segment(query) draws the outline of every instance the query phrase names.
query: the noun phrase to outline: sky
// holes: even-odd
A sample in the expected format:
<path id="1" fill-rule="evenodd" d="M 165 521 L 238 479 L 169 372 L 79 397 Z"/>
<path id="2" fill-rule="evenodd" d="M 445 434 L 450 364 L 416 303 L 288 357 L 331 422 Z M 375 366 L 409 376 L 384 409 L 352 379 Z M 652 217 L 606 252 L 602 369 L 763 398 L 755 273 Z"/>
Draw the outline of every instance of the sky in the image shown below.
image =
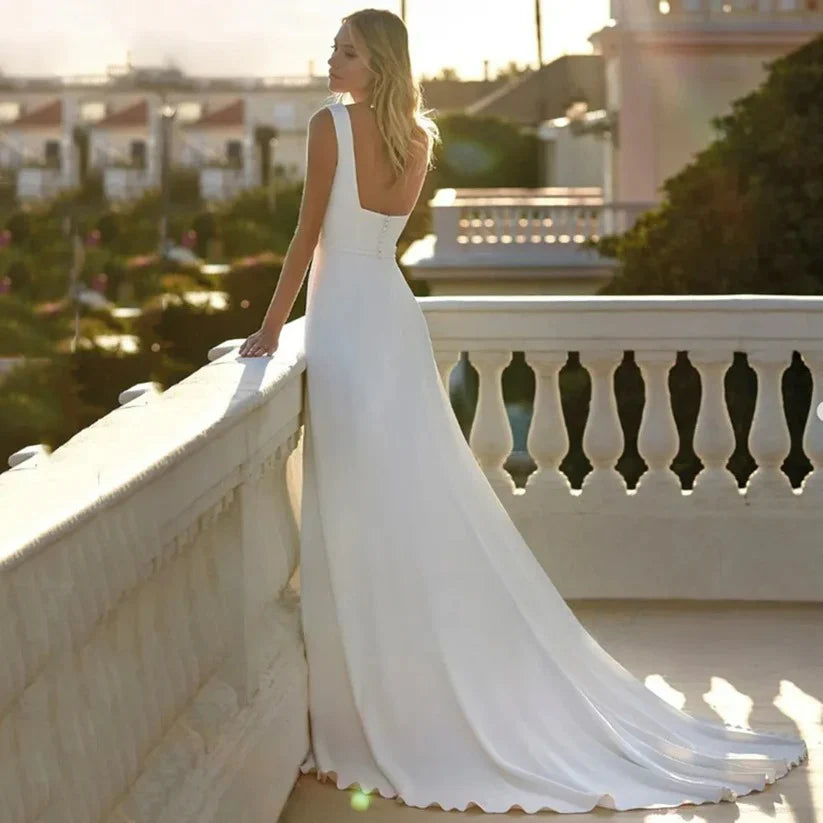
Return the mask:
<path id="1" fill-rule="evenodd" d="M 331 44 L 345 14 L 363 7 L 386 8 L 400 14 L 400 2 L 353 3 L 349 0 L 129 0 L 1 0 L 0 8 L 8 3 L 0 30 L 0 72 L 9 75 L 53 75 L 104 74 L 109 66 L 125 66 L 129 51 L 131 64 L 142 66 L 176 65 L 189 74 L 244 76 L 305 76 L 313 65 L 314 74 L 326 74 Z M 406 17 L 414 76 L 437 74 L 443 66 L 453 68 L 462 79 L 483 79 L 483 61 L 488 59 L 490 76 L 513 60 L 521 66 L 538 64 L 532 0 L 406 0 Z M 544 63 L 564 53 L 591 52 L 588 36 L 603 26 L 608 18 L 609 0 L 541 0 Z"/>

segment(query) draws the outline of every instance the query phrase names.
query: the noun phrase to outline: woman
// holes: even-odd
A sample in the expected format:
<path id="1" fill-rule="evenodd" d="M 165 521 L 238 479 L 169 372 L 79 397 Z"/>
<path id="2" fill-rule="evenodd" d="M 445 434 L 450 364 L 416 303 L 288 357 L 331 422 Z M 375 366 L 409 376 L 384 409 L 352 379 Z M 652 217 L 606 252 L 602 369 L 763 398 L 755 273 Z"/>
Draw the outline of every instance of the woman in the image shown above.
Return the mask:
<path id="1" fill-rule="evenodd" d="M 662 700 L 606 653 L 578 622 L 522 538 L 476 462 L 462 434 L 437 371 L 425 318 L 394 259 L 395 244 L 420 193 L 438 128 L 420 112 L 420 94 L 412 78 L 405 25 L 391 12 L 366 9 L 344 18 L 329 59 L 330 85 L 339 99 L 311 117 L 308 140 L 308 165 L 299 225 L 263 326 L 240 346 L 241 357 L 272 354 L 312 254 L 305 326 L 306 379 L 301 549 L 301 608 L 308 666 L 311 747 L 300 769 L 334 777 L 338 788 L 358 787 L 422 808 L 464 809 L 584 812 L 598 805 L 612 809 L 654 808 L 730 800 L 771 783 L 807 756 L 803 740 L 741 729 L 692 717 Z M 342 104 L 345 92 L 356 102 Z"/>

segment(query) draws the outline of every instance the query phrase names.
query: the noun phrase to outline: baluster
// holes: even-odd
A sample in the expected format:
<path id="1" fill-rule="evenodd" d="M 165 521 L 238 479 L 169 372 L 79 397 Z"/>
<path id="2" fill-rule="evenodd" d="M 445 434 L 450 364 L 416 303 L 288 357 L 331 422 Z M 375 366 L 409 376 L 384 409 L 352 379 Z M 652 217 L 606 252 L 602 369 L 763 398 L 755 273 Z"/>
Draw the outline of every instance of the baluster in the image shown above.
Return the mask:
<path id="1" fill-rule="evenodd" d="M 43 785 L 43 775 L 35 765 L 37 761 L 36 743 L 32 739 L 32 730 L 26 721 L 32 699 L 28 693 L 35 687 L 31 685 L 25 694 L 25 701 L 12 712 L 9 718 L 13 737 L 17 744 L 14 756 L 18 761 L 21 777 L 21 793 L 25 810 L 25 821 L 33 820 L 41 813 L 47 802 L 47 786 Z"/>
<path id="2" fill-rule="evenodd" d="M 160 579 L 158 583 L 158 603 L 160 607 L 160 618 L 163 629 L 160 633 L 160 642 L 167 672 L 172 691 L 172 712 L 174 717 L 181 707 L 185 705 L 191 695 L 189 676 L 186 666 L 188 661 L 184 642 L 182 638 L 182 619 L 180 613 L 180 607 L 183 594 L 180 588 L 178 571 L 182 560 L 191 552 L 192 543 L 188 543 L 160 572 Z M 196 521 L 193 543 L 198 541 L 201 518 Z"/>
<path id="3" fill-rule="evenodd" d="M 214 536 L 219 525 L 216 520 L 203 538 L 194 548 L 189 569 L 189 586 L 195 599 L 192 608 L 192 627 L 194 647 L 199 666 L 201 682 L 205 682 L 211 675 L 219 660 L 218 639 L 214 577 L 209 573 L 210 566 L 209 559 L 213 552 Z"/>
<path id="4" fill-rule="evenodd" d="M 568 242 L 568 237 L 573 233 L 571 229 L 571 209 L 568 207 L 560 207 L 558 210 L 558 241 L 563 243 Z"/>
<path id="5" fill-rule="evenodd" d="M 599 208 L 595 207 L 587 208 L 587 219 L 585 233 L 584 231 L 585 240 L 597 240 L 601 236 L 600 227 L 601 212 Z"/>
<path id="6" fill-rule="evenodd" d="M 189 567 L 198 544 L 205 537 L 202 530 L 195 543 L 179 560 L 171 571 L 175 584 L 174 594 L 171 601 L 172 607 L 171 617 L 175 642 L 181 663 L 183 682 L 184 703 L 189 701 L 200 686 L 201 676 L 198 662 L 195 654 L 191 626 L 191 620 L 193 604 L 191 594 L 186 584 Z M 209 525 L 213 518 L 211 511 L 204 516 Z M 178 704 L 179 711 L 184 704 Z"/>
<path id="7" fill-rule="evenodd" d="M 91 819 L 97 821 L 102 811 L 103 798 L 115 782 L 110 747 L 113 743 L 108 740 L 107 730 L 110 726 L 106 716 L 102 684 L 95 679 L 96 669 L 95 663 L 96 649 L 92 643 L 86 643 L 77 651 L 78 707 L 85 733 L 87 756 L 82 765 L 87 774 L 87 785 L 92 788 L 86 801 L 91 809 Z"/>
<path id="8" fill-rule="evenodd" d="M 585 239 L 588 235 L 588 210 L 586 206 L 581 206 L 573 211 L 572 215 L 573 219 L 573 228 L 571 232 L 571 241 L 575 243 L 583 242 L 578 239 L 582 236 Z"/>
<path id="9" fill-rule="evenodd" d="M 117 755 L 113 754 L 119 744 L 112 736 L 112 722 L 108 709 L 111 699 L 111 693 L 99 663 L 101 646 L 99 636 L 93 634 L 81 641 L 83 645 L 77 650 L 78 673 L 86 723 L 89 757 L 85 765 L 97 790 L 89 800 L 95 820 L 99 815 L 105 798 L 113 795 L 122 788 L 122 783 L 118 781 L 116 763 Z M 78 564 L 78 570 L 85 582 L 86 591 L 94 594 L 83 598 L 96 614 L 105 614 L 117 599 L 108 573 L 109 569 L 105 558 L 118 553 L 112 549 L 123 544 L 119 535 L 110 543 L 110 535 L 103 525 L 107 518 L 102 518 L 87 529 L 83 541 L 83 551 L 74 553 L 73 557 Z"/>
<path id="10" fill-rule="evenodd" d="M 152 584 L 146 584 L 138 592 L 136 621 L 139 663 L 138 675 L 144 697 L 143 709 L 145 713 L 147 737 L 150 744 L 156 742 L 166 725 L 167 711 L 170 703 L 168 682 L 157 647 L 156 605 L 155 603 L 156 593 Z"/>
<path id="11" fill-rule="evenodd" d="M 549 227 L 547 224 L 548 216 L 548 212 L 545 206 L 539 206 L 539 234 L 540 238 L 539 241 L 541 245 L 546 245 L 546 238 L 549 233 Z"/>
<path id="12" fill-rule="evenodd" d="M 464 236 L 464 246 L 470 246 L 472 241 L 473 232 L 472 217 L 472 208 L 465 206 L 461 208 L 461 232 Z"/>
<path id="13" fill-rule="evenodd" d="M 802 442 L 804 452 L 812 465 L 812 470 L 804 477 L 801 487 L 803 505 L 819 506 L 819 502 L 823 496 L 823 437 L 823 414 L 817 414 L 819 407 L 823 413 L 823 351 L 801 352 L 801 356 L 810 371 L 812 379 L 812 387 L 811 400 Z"/>
<path id="14" fill-rule="evenodd" d="M 757 374 L 757 391 L 755 411 L 748 439 L 749 450 L 758 466 L 749 478 L 746 487 L 746 498 L 751 501 L 787 500 L 794 498 L 791 482 L 781 467 L 791 448 L 791 441 L 783 406 L 781 378 L 783 373 L 791 361 L 791 351 L 753 350 L 747 354 L 747 360 Z"/>
<path id="15" fill-rule="evenodd" d="M 175 560 L 167 570 L 171 585 L 167 595 L 168 614 L 170 623 L 170 637 L 173 655 L 179 660 L 179 671 L 177 675 L 178 697 L 178 710 L 187 702 L 196 691 L 200 682 L 198 665 L 193 652 L 193 645 L 189 628 L 191 604 L 185 582 L 186 571 L 195 549 L 191 548 Z M 198 540 L 204 535 L 200 532 Z"/>
<path id="16" fill-rule="evenodd" d="M 532 418 L 527 439 L 527 449 L 538 468 L 527 477 L 526 486 L 527 493 L 538 488 L 544 493 L 563 492 L 569 495 L 572 491 L 571 484 L 559 467 L 569 448 L 569 440 L 563 415 L 558 375 L 568 358 L 567 351 L 525 351 L 525 360 L 535 373 L 535 393 Z"/>
<path id="17" fill-rule="evenodd" d="M 499 242 L 504 243 L 512 243 L 511 208 L 508 206 L 502 206 L 498 207 L 499 221 Z"/>
<path id="18" fill-rule="evenodd" d="M 8 707 L 27 683 L 27 669 L 22 650 L 27 643 L 14 590 L 13 574 L 0 575 L 0 648 L 3 652 L 2 664 L 0 664 L 0 719 L 5 715 Z"/>
<path id="19" fill-rule="evenodd" d="M 669 371 L 676 361 L 676 352 L 666 351 L 635 351 L 635 360 L 641 372 L 645 388 L 645 401 L 638 436 L 638 452 L 648 466 L 648 470 L 639 479 L 636 488 L 637 498 L 668 500 L 681 497 L 682 491 L 679 477 L 670 467 L 678 451 L 678 433 L 672 409 L 668 380 Z"/>
<path id="20" fill-rule="evenodd" d="M 512 355 L 510 351 L 470 351 L 468 357 L 479 373 L 479 387 L 477 407 L 470 434 L 470 445 L 481 467 L 497 493 L 514 493 L 515 485 L 510 475 L 502 467 L 513 447 L 513 438 L 503 399 L 501 378 L 503 370 L 511 362 Z"/>
<path id="21" fill-rule="evenodd" d="M 169 600 L 175 595 L 172 591 L 170 570 L 174 561 L 163 566 L 152 583 L 154 615 L 153 627 L 156 637 L 154 652 L 156 656 L 154 664 L 161 673 L 165 694 L 161 707 L 163 720 L 163 732 L 173 722 L 177 709 L 185 700 L 185 675 L 181 663 L 176 654 L 174 629 Z"/>
<path id="22" fill-rule="evenodd" d="M 77 594 L 86 590 L 87 570 L 84 563 L 85 557 L 84 547 L 76 534 L 66 542 L 63 552 L 63 584 L 66 588 L 66 594 L 61 611 L 66 617 L 68 637 L 62 640 L 60 647 L 66 659 L 63 677 L 58 682 L 60 691 L 66 690 L 68 698 L 63 711 L 69 711 L 75 716 L 70 720 L 64 716 L 64 729 L 67 736 L 66 743 L 76 754 L 72 769 L 73 776 L 71 783 L 76 792 L 72 797 L 80 820 L 96 820 L 94 794 L 95 774 L 89 766 L 96 744 L 85 698 L 82 661 L 73 651 L 79 639 L 85 637 L 86 629 L 91 623 L 91 605 L 85 602 Z"/>
<path id="23" fill-rule="evenodd" d="M 134 598 L 120 605 L 118 619 L 112 628 L 112 641 L 114 653 L 116 680 L 125 732 L 121 737 L 119 744 L 126 757 L 126 772 L 130 782 L 138 773 L 139 765 L 152 742 L 150 725 L 146 721 L 147 706 L 153 693 L 142 685 L 140 674 L 137 604 Z"/>
<path id="24" fill-rule="evenodd" d="M 34 558 L 29 562 L 22 564 L 15 569 L 12 584 L 11 596 L 13 621 L 12 625 L 17 625 L 19 641 L 16 645 L 23 660 L 22 684 L 30 682 L 47 658 L 49 644 L 45 612 L 49 604 L 48 595 L 39 587 L 44 581 L 38 578 L 37 570 L 39 558 Z"/>
<path id="25" fill-rule="evenodd" d="M 469 247 L 474 245 L 477 234 L 477 206 L 466 206 L 466 233 L 467 241 L 466 246 Z"/>
<path id="26" fill-rule="evenodd" d="M 453 368 L 460 359 L 461 352 L 457 350 L 453 350 L 435 349 L 434 356 L 441 381 L 448 395 L 449 391 L 449 382 L 450 374 Z"/>
<path id="27" fill-rule="evenodd" d="M 110 800 L 132 781 L 129 759 L 130 740 L 121 700 L 122 690 L 114 656 L 115 650 L 113 639 L 114 629 L 109 623 L 102 627 L 96 659 L 97 671 L 94 676 L 94 680 L 97 685 L 97 691 L 104 706 L 103 712 L 107 738 L 107 752 L 112 761 L 113 776 L 110 795 L 106 795 L 106 803 Z M 115 620 L 121 619 L 119 612 Z"/>
<path id="28" fill-rule="evenodd" d="M 130 707 L 124 707 L 124 674 L 119 664 L 116 638 L 117 627 L 123 620 L 122 604 L 118 604 L 114 619 L 103 623 L 100 628 L 100 638 L 95 662 L 98 668 L 93 678 L 99 697 L 95 699 L 105 705 L 104 718 L 105 731 L 111 742 L 104 749 L 112 760 L 113 778 L 112 792 L 118 793 L 133 780 L 137 760 L 131 727 L 128 721 Z M 95 523 L 94 538 L 97 544 L 109 603 L 118 603 L 124 592 L 130 591 L 137 577 L 132 554 L 133 550 L 130 530 L 136 515 L 121 506 L 117 521 L 112 517 L 99 518 Z M 117 553 L 111 550 L 112 545 L 118 547 Z"/>
<path id="29" fill-rule="evenodd" d="M 59 761 L 54 743 L 50 709 L 51 699 L 50 691 L 51 685 L 46 678 L 41 676 L 25 690 L 19 699 L 21 735 L 17 738 L 20 749 L 21 761 L 39 785 L 37 790 L 40 800 L 38 805 L 40 813 L 57 799 L 57 789 L 59 782 Z"/>
<path id="30" fill-rule="evenodd" d="M 549 224 L 546 228 L 546 232 L 545 233 L 549 243 L 553 244 L 557 242 L 557 209 L 554 207 L 547 207 L 545 213 Z"/>
<path id="31" fill-rule="evenodd" d="M 233 604 L 231 598 L 231 571 L 235 556 L 225 548 L 236 538 L 234 522 L 238 513 L 236 510 L 222 512 L 215 522 L 215 528 L 209 542 L 210 551 L 207 556 L 207 566 L 210 584 L 211 599 L 215 606 L 215 616 L 213 641 L 216 655 L 215 664 L 225 655 L 229 653 L 237 639 L 233 628 Z"/>
<path id="32" fill-rule="evenodd" d="M 12 823 L 25 823 L 28 817 L 24 799 L 25 787 L 25 777 L 23 773 L 23 765 L 17 754 L 14 738 L 14 715 L 10 712 L 0 717 L 0 809 L 3 813 L 2 821 Z"/>
<path id="33" fill-rule="evenodd" d="M 483 244 L 487 245 L 496 241 L 492 238 L 495 238 L 497 221 L 494 211 L 495 206 L 483 206 L 481 210 L 482 218 Z"/>
<path id="34" fill-rule="evenodd" d="M 553 226 L 552 226 L 555 239 L 554 243 L 561 243 L 560 238 L 565 230 L 565 211 L 560 207 L 553 207 L 552 212 Z"/>
<path id="35" fill-rule="evenodd" d="M 241 533 L 242 503 L 242 484 L 236 488 L 236 505 L 233 491 L 221 501 L 221 515 L 215 522 L 214 535 L 211 542 L 212 551 L 209 559 L 210 565 L 209 572 L 214 582 L 214 597 L 216 601 L 216 640 L 221 655 L 227 658 L 221 662 L 221 670 L 226 681 L 236 692 L 241 705 L 246 705 L 250 698 L 245 670 L 241 671 L 239 664 L 230 662 L 232 654 L 238 660 L 243 661 L 244 649 L 237 647 L 245 642 L 242 625 L 238 625 L 242 615 L 238 605 L 241 600 L 241 594 L 237 589 L 237 553 L 234 547 Z M 254 482 L 251 477 L 245 477 L 244 483 Z"/>
<path id="36" fill-rule="evenodd" d="M 530 209 L 529 242 L 532 244 L 542 244 L 542 214 L 541 209 L 537 206 L 532 206 Z"/>
<path id="37" fill-rule="evenodd" d="M 486 228 L 486 242 L 496 244 L 500 242 L 501 229 L 500 231 L 501 218 L 499 206 L 489 206 L 487 209 L 487 217 L 489 224 Z"/>
<path id="38" fill-rule="evenodd" d="M 724 375 L 732 363 L 733 357 L 730 351 L 693 351 L 688 354 L 689 360 L 699 373 L 701 382 L 701 397 L 694 437 L 693 448 L 704 467 L 696 476 L 693 486 L 693 498 L 715 502 L 721 508 L 733 502 L 740 503 L 741 499 L 734 476 L 726 467 L 735 446 L 734 434 L 725 400 L 724 385 Z"/>
<path id="39" fill-rule="evenodd" d="M 485 235 L 486 231 L 485 224 L 486 209 L 481 205 L 473 208 L 473 232 L 474 234 L 473 245 L 482 245 L 485 241 Z"/>
<path id="40" fill-rule="evenodd" d="M 457 230 L 456 235 L 458 247 L 464 247 L 470 244 L 471 240 L 471 230 L 469 208 L 464 206 L 457 209 L 459 216 L 457 222 Z"/>
<path id="41" fill-rule="evenodd" d="M 66 820 L 89 821 L 95 819 L 91 805 L 91 796 L 93 789 L 92 776 L 85 766 L 91 754 L 87 747 L 83 714 L 86 710 L 79 692 L 76 660 L 70 650 L 62 656 L 56 668 L 55 690 L 56 716 L 55 735 L 61 766 L 60 804 L 66 810 Z"/>
<path id="42" fill-rule="evenodd" d="M 590 409 L 583 436 L 584 452 L 594 468 L 585 478 L 582 485 L 582 493 L 593 500 L 624 499 L 628 489 L 623 477 L 614 467 L 624 448 L 624 438 L 619 419 L 613 387 L 613 374 L 623 358 L 623 352 L 612 350 L 580 351 L 580 362 L 591 375 L 591 394 Z"/>

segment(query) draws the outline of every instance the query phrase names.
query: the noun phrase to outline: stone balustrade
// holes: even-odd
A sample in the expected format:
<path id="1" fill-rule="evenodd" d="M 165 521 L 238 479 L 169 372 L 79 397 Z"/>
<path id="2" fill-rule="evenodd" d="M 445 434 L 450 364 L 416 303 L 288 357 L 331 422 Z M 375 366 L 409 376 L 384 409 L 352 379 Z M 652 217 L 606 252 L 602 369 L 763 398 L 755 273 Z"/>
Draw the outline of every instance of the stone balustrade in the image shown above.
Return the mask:
<path id="1" fill-rule="evenodd" d="M 770 22 L 776 22 L 782 19 L 819 17 L 823 11 L 816 0 L 647 0 L 646 6 L 638 0 L 612 0 L 611 16 L 620 23 L 635 22 L 649 16 L 648 7 L 655 7 L 660 16 L 666 18 L 699 16 L 716 19 L 750 17 L 763 19 L 768 18 Z"/>
<path id="2" fill-rule="evenodd" d="M 479 374 L 479 397 L 469 439 L 480 465 L 534 552 L 565 597 L 641 597 L 733 599 L 818 600 L 823 592 L 820 506 L 823 501 L 823 421 L 817 411 L 823 401 L 823 297 L 741 296 L 681 297 L 419 297 L 426 313 L 441 376 L 445 381 L 463 351 Z M 512 435 L 503 400 L 501 376 L 514 351 L 522 351 L 535 376 L 534 410 L 527 439 L 528 452 L 538 467 L 520 490 L 502 466 L 512 449 Z M 591 397 L 582 442 L 583 451 L 593 468 L 576 490 L 559 467 L 570 445 L 561 405 L 559 371 L 575 351 L 591 379 Z M 692 447 L 703 467 L 688 490 L 670 467 L 680 445 L 667 379 L 679 351 L 684 352 L 699 376 L 701 395 Z M 757 467 L 741 490 L 727 464 L 735 448 L 735 437 L 724 393 L 724 378 L 736 352 L 742 352 L 757 376 L 756 407 L 746 446 Z M 636 448 L 648 468 L 632 490 L 616 467 L 626 445 L 614 391 L 614 375 L 626 352 L 631 352 L 642 376 L 645 398 Z M 781 467 L 792 445 L 781 396 L 781 376 L 791 363 L 796 350 L 811 374 L 812 391 L 801 447 L 812 467 L 796 490 Z"/>
<path id="3" fill-rule="evenodd" d="M 545 188 L 541 189 L 439 189 L 431 200 L 432 232 L 410 244 L 401 259 L 411 277 L 426 280 L 432 294 L 500 294 L 517 293 L 538 294 L 595 293 L 612 278 L 616 261 L 599 254 L 593 244 L 603 236 L 622 233 L 632 227 L 640 215 L 656 205 L 652 203 L 605 203 L 599 188 Z"/>
<path id="4" fill-rule="evenodd" d="M 306 673 L 297 601 L 288 585 L 299 559 L 300 436 L 304 369 L 301 320 L 289 325 L 277 357 L 266 360 L 217 359 L 161 394 L 150 382 L 122 394 L 121 407 L 92 424 L 49 455 L 38 454 L 0 475 L 0 656 L 0 819 L 4 823 L 101 821 L 147 823 L 275 819 L 294 782 L 297 760 L 308 748 Z"/>
<path id="5" fill-rule="evenodd" d="M 598 189 L 497 190 L 493 193 L 482 189 L 440 189 L 431 201 L 433 226 L 439 254 L 473 254 L 495 251 L 509 255 L 530 255 L 537 260 L 552 261 L 550 254 L 566 251 L 569 256 L 579 253 L 583 245 L 607 235 L 622 233 L 631 228 L 639 215 L 653 207 L 653 203 L 604 203 Z M 595 252 L 587 250 L 588 257 L 597 257 Z"/>
<path id="6" fill-rule="evenodd" d="M 121 394 L 122 405 L 49 454 L 33 449 L 0 477 L 0 819 L 5 823 L 194 823 L 277 820 L 308 747 L 307 678 L 297 595 L 290 584 L 298 566 L 305 358 L 302 319 L 289 323 L 272 358 L 239 359 L 236 339 L 213 348 L 208 365 L 164 391 L 146 382 Z M 463 351 L 479 373 L 479 398 L 469 439 L 479 464 L 529 544 L 564 596 L 803 600 L 823 599 L 821 555 L 823 424 L 815 412 L 823 399 L 823 297 L 717 297 L 419 298 L 430 328 L 437 366 L 444 381 Z M 513 440 L 502 397 L 501 373 L 517 350 L 535 371 L 536 391 L 528 447 L 538 469 L 517 490 L 502 466 Z M 700 379 L 701 397 L 693 446 L 704 467 L 688 491 L 669 467 L 679 444 L 666 379 L 677 352 L 686 352 Z M 758 378 L 754 418 L 747 442 L 758 467 L 741 490 L 725 465 L 735 443 L 722 382 L 735 352 L 743 352 Z M 558 468 L 569 444 L 557 376 L 573 351 L 592 380 L 583 448 L 593 467 L 578 490 Z M 612 385 L 615 369 L 629 350 L 642 373 L 645 396 L 638 448 L 649 469 L 632 490 L 615 466 L 625 443 Z M 795 490 L 780 468 L 791 442 L 781 404 L 781 377 L 796 350 L 811 374 L 812 392 L 802 443 L 812 469 Z"/>

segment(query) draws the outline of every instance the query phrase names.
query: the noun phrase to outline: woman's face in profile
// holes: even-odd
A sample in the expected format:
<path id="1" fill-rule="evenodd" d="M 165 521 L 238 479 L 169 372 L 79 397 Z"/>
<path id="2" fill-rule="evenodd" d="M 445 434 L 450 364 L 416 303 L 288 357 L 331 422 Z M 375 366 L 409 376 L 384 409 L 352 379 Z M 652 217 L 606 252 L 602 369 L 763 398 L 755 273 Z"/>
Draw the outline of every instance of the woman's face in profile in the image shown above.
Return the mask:
<path id="1" fill-rule="evenodd" d="M 368 55 L 363 45 L 356 43 L 349 30 L 348 25 L 344 23 L 340 28 L 331 47 L 331 55 L 328 60 L 329 72 L 329 86 L 332 91 L 341 92 L 365 91 L 370 81 L 371 76 L 368 66 Z"/>

